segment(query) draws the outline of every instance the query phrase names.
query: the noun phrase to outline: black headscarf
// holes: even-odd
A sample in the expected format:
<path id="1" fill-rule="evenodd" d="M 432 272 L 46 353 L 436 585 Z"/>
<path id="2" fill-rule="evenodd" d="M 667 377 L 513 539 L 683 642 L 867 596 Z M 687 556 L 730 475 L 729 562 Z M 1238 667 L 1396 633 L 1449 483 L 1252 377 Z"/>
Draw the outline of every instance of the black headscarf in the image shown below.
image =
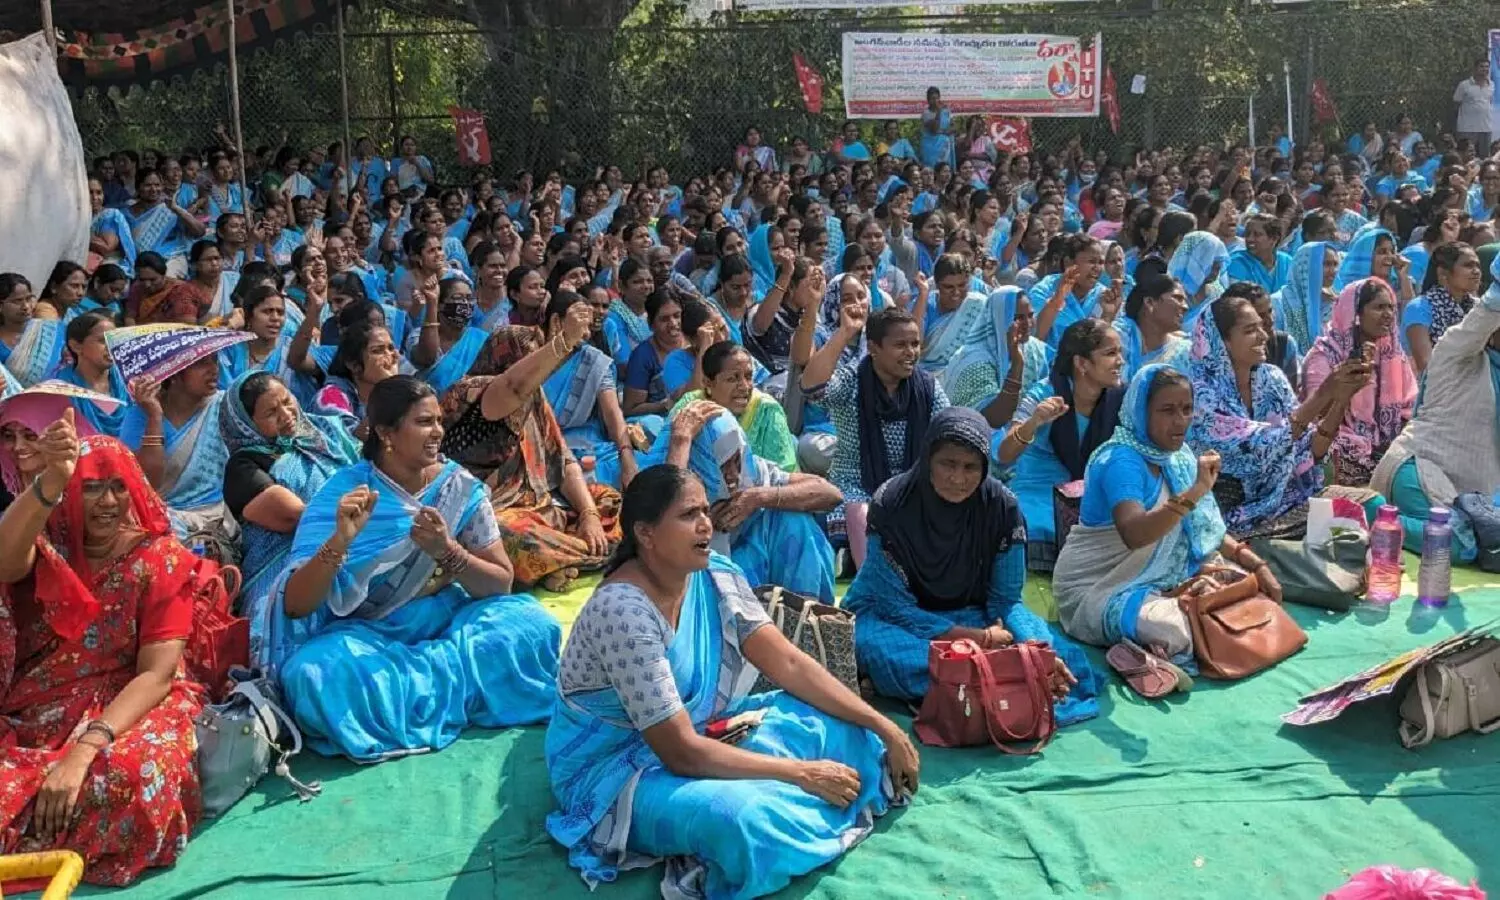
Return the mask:
<path id="1" fill-rule="evenodd" d="M 916 466 L 884 483 L 874 496 L 868 515 L 868 528 L 880 537 L 883 549 L 902 571 L 920 607 L 929 610 L 954 610 L 986 604 L 995 556 L 1026 540 L 1025 526 L 1015 496 L 989 473 L 990 426 L 977 411 L 953 406 L 934 415 Z M 985 460 L 985 475 L 976 490 L 961 503 L 948 503 L 932 486 L 932 454 L 939 443 L 952 443 L 972 450 Z"/>
<path id="2" fill-rule="evenodd" d="M 867 355 L 857 366 L 857 407 L 860 447 L 861 484 L 870 495 L 895 473 L 908 468 L 929 427 L 935 381 L 931 375 L 919 368 L 902 381 L 894 393 L 888 393 L 876 375 L 871 358 Z M 891 421 L 906 421 L 906 458 L 898 460 L 888 459 L 882 424 Z"/>
<path id="3" fill-rule="evenodd" d="M 1089 426 L 1081 437 L 1078 433 L 1077 424 L 1073 411 L 1074 403 L 1072 379 L 1065 375 L 1055 374 L 1050 377 L 1053 390 L 1068 406 L 1068 411 L 1050 425 L 1050 443 L 1057 458 L 1069 472 L 1071 481 L 1083 479 L 1088 460 L 1094 450 L 1110 439 L 1118 422 L 1120 409 L 1126 392 L 1126 387 L 1107 388 L 1100 396 L 1089 419 Z"/>

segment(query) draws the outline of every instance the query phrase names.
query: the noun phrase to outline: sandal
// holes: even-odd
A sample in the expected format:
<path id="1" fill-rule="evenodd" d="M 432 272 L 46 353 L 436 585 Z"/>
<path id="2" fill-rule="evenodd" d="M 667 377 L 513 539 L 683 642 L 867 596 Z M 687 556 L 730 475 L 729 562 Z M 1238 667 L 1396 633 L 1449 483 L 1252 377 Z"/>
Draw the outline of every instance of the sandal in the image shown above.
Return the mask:
<path id="1" fill-rule="evenodd" d="M 1179 678 L 1164 660 L 1144 650 L 1132 641 L 1124 640 L 1110 648 L 1106 654 L 1106 661 L 1126 682 L 1135 692 L 1148 699 L 1159 699 L 1178 690 Z"/>
<path id="2" fill-rule="evenodd" d="M 1190 692 L 1194 685 L 1194 679 L 1188 672 L 1171 661 L 1164 647 L 1154 646 L 1149 651 L 1158 663 L 1174 673 L 1177 679 L 1176 690 L 1183 693 Z"/>

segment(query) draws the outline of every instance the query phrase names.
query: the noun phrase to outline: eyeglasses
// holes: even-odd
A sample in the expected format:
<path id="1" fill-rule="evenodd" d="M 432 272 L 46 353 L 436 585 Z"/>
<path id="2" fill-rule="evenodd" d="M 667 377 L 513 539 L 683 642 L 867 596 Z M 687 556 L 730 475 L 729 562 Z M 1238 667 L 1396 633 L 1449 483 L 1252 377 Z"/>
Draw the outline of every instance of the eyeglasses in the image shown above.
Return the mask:
<path id="1" fill-rule="evenodd" d="M 124 496 L 129 492 L 124 480 L 116 478 L 107 481 L 99 480 L 84 480 L 81 489 L 82 494 L 85 499 L 93 500 L 100 499 L 107 492 L 117 496 Z"/>

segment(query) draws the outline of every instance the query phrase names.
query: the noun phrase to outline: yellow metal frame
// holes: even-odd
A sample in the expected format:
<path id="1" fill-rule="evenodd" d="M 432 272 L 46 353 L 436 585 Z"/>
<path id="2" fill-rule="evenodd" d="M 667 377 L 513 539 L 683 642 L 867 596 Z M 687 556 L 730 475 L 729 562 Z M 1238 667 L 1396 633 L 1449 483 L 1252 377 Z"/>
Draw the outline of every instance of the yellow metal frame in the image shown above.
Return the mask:
<path id="1" fill-rule="evenodd" d="M 0 856 L 0 888 L 7 881 L 16 881 L 25 879 L 50 878 L 50 882 L 43 892 L 40 900 L 67 900 L 80 882 L 84 871 L 84 862 L 80 855 L 72 851 L 63 850 L 5 856 Z M 0 890 L 0 899 L 4 891 Z"/>

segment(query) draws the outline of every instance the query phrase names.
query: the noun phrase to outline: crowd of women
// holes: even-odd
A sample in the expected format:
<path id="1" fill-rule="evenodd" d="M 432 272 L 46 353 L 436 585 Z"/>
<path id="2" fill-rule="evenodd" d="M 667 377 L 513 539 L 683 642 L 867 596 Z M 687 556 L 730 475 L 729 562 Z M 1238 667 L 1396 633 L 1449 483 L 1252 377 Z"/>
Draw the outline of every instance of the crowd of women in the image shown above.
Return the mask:
<path id="1" fill-rule="evenodd" d="M 976 126 L 959 128 L 935 89 L 919 124 L 847 125 L 825 153 L 799 136 L 782 159 L 755 128 L 720 170 L 676 180 L 658 165 L 632 180 L 616 165 L 576 179 L 555 170 L 449 184 L 409 137 L 386 160 L 367 138 L 345 147 L 121 153 L 96 162 L 89 261 L 59 263 L 44 285 L 0 273 L 0 470 L 6 491 L 0 544 L 27 549 L 0 562 L 0 852 L 69 846 L 86 854 L 90 880 L 118 885 L 178 858 L 199 815 L 191 720 L 213 688 L 186 675 L 193 615 L 178 589 L 201 555 L 243 566 L 252 662 L 276 681 L 312 748 L 366 763 L 445 748 L 464 729 L 548 722 L 546 758 L 558 807 L 546 827 L 590 884 L 666 858 L 665 890 L 719 896 L 760 896 L 844 852 L 918 785 L 918 755 L 904 732 L 772 629 L 750 586 L 769 583 L 831 603 L 837 577 L 855 572 L 842 604 L 855 613 L 857 663 L 873 693 L 914 705 L 926 694 L 932 640 L 1049 641 L 1059 660 L 1049 679 L 1062 725 L 1095 717 L 1103 678 L 1079 646 L 1115 647 L 1185 690 L 1194 671 L 1192 633 L 1172 594 L 1213 564 L 1241 567 L 1279 599 L 1277 573 L 1249 547 L 1256 537 L 1301 537 L 1315 496 L 1396 505 L 1414 542 L 1431 507 L 1500 489 L 1500 289 L 1491 288 L 1500 165 L 1465 142 L 1426 141 L 1404 117 L 1377 158 L 1354 146 L 1158 149 L 1120 161 L 1079 148 L 1008 157 Z M 109 348 L 113 328 L 153 324 L 227 328 L 248 336 L 162 380 L 123 381 Z M 563 647 L 561 627 L 529 593 L 604 572 Z M 1028 573 L 1052 573 L 1057 629 L 1020 603 Z M 1479 541 L 1459 517 L 1454 552 L 1472 561 Z M 784 691 L 753 693 L 758 672 Z"/>

